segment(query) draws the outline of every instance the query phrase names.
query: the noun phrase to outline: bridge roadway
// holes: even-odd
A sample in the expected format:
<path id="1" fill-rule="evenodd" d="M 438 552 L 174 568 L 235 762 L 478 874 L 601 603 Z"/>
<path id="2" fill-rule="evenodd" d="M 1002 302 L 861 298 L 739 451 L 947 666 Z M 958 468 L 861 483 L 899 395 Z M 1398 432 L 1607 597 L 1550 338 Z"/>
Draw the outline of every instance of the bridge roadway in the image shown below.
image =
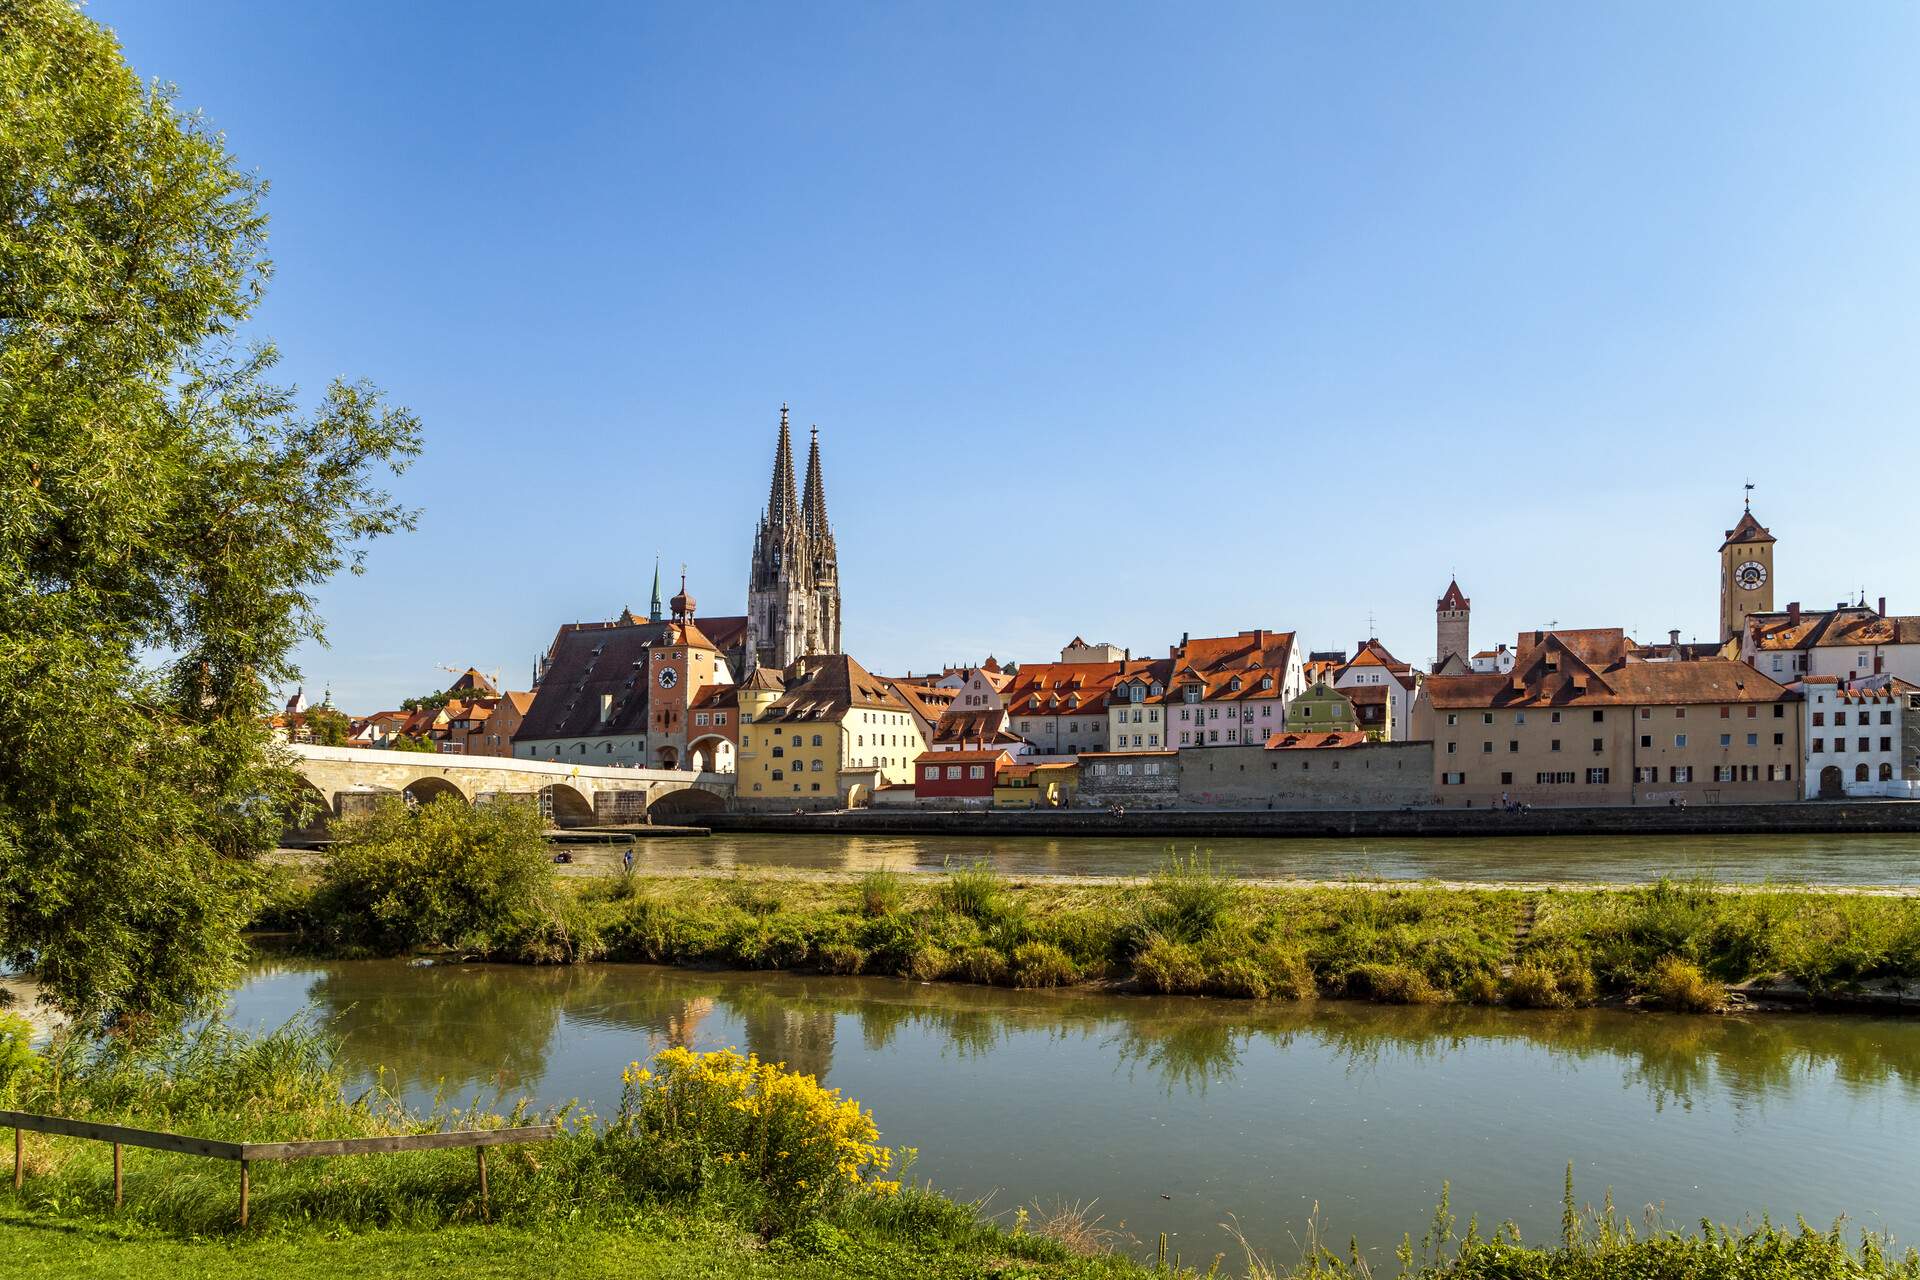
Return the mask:
<path id="1" fill-rule="evenodd" d="M 565 827 L 642 822 L 655 818 L 679 818 L 722 811 L 734 793 L 734 775 L 685 771 L 577 765 L 510 758 L 291 744 L 285 748 L 296 758 L 297 769 L 317 794 L 323 806 L 320 822 L 357 811 L 385 796 L 404 795 L 421 802 L 452 794 L 471 804 L 495 796 L 523 796 L 545 801 L 555 825 Z"/>

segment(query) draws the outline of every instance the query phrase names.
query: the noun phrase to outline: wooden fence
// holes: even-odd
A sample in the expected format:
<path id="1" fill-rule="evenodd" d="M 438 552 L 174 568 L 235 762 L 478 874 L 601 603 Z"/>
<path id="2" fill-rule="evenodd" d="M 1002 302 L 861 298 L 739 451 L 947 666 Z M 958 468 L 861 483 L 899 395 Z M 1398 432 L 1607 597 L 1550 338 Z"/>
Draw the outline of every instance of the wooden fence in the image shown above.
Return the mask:
<path id="1" fill-rule="evenodd" d="M 24 1182 L 23 1132 L 32 1131 L 109 1143 L 113 1146 L 114 1207 L 122 1203 L 123 1147 L 130 1146 L 237 1162 L 239 1169 L 239 1226 L 248 1224 L 252 1163 L 259 1161 L 280 1161 L 309 1158 L 468 1148 L 476 1151 L 479 1196 L 483 1220 L 490 1221 L 486 1160 L 488 1147 L 549 1140 L 559 1132 L 557 1124 L 419 1134 L 277 1142 L 234 1142 L 0 1109 L 0 1124 L 14 1127 L 13 1189 L 20 1192 Z"/>

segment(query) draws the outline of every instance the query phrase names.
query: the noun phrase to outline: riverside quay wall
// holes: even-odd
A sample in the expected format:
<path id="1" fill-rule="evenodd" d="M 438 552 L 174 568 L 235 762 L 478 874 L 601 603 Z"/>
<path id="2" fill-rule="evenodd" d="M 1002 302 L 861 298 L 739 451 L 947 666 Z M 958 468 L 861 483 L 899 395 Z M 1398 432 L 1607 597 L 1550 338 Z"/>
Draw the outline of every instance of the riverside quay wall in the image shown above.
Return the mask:
<path id="1" fill-rule="evenodd" d="M 1114 813 L 1101 809 L 993 811 L 847 810 L 805 814 L 721 813 L 699 819 L 714 831 L 884 835 L 977 835 L 1245 837 L 1486 837 L 1509 836 L 1849 833 L 1920 833 L 1920 801 L 1830 801 L 1755 805 L 1541 808 L 1518 812 L 1437 808 L 1324 810 L 1166 809 Z"/>

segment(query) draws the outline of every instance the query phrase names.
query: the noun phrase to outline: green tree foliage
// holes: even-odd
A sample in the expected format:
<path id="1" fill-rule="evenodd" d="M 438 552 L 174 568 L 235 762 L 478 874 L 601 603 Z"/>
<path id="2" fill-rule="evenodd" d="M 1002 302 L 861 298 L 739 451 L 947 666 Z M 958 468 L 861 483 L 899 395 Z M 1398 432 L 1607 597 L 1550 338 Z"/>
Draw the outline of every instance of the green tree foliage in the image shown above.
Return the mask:
<path id="1" fill-rule="evenodd" d="M 129 71 L 113 38 L 65 0 L 0 0 L 0 731 L 0 959 L 36 971 L 44 994 L 74 1014 L 131 1031 L 203 1008 L 235 972 L 258 885 L 257 855 L 272 847 L 296 792 L 292 773 L 272 753 L 263 720 L 270 688 L 292 682 L 294 645 L 320 635 L 311 589 L 343 567 L 358 569 L 366 539 L 411 525 L 411 516 L 373 482 L 380 469 L 401 469 L 418 449 L 418 423 L 365 385 L 337 382 L 310 409 L 271 378 L 276 352 L 235 343 L 266 282 L 264 182 L 239 168 L 216 131 Z"/>
<path id="2" fill-rule="evenodd" d="M 330 706 L 322 705 L 306 712 L 306 725 L 313 742 L 318 745 L 339 747 L 345 745 L 351 733 L 351 724 L 347 716 Z"/>
<path id="3" fill-rule="evenodd" d="M 438 746 L 429 738 L 422 736 L 412 736 L 404 734 L 396 734 L 389 741 L 388 748 L 392 750 L 431 753 L 437 753 Z"/>
<path id="4" fill-rule="evenodd" d="M 474 691 L 470 690 L 449 688 L 429 694 L 410 697 L 402 701 L 399 709 L 410 712 L 422 710 L 440 710 L 452 701 L 473 696 Z"/>
<path id="5" fill-rule="evenodd" d="M 503 801 L 472 807 L 451 796 L 413 808 L 395 799 L 335 825 L 336 840 L 312 903 L 312 919 L 322 939 L 332 946 L 392 954 L 420 947 L 443 947 L 475 952 L 527 954 L 524 940 L 565 930 L 556 923 L 566 907 L 554 879 L 540 814 L 532 803 Z"/>

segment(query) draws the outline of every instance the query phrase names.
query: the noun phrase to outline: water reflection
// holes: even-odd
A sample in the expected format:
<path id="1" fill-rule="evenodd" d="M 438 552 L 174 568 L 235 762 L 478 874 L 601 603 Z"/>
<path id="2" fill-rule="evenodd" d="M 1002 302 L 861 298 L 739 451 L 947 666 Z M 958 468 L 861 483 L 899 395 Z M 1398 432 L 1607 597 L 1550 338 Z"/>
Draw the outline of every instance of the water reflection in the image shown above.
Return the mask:
<path id="1" fill-rule="evenodd" d="M 1894 1197 L 1920 1170 L 1920 1021 L 1817 1015 L 1688 1018 L 1605 1010 L 1523 1013 L 1459 1007 L 1387 1007 L 1331 1002 L 1297 1005 L 1014 991 L 885 980 L 680 971 L 639 966 L 410 968 L 398 962 L 303 963 L 265 962 L 233 999 L 241 1022 L 279 1022 L 309 1002 L 343 1034 L 350 1064 L 367 1079 L 383 1068 L 418 1103 L 433 1095 L 530 1096 L 546 1107 L 578 1097 L 603 1107 L 617 1098 L 620 1067 L 672 1043 L 703 1049 L 732 1045 L 813 1073 L 873 1107 L 890 1141 L 922 1147 L 925 1172 L 966 1198 L 995 1192 L 1008 1210 L 1037 1197 L 1100 1198 L 1101 1208 L 1136 1231 L 1170 1229 L 1197 1253 L 1232 1212 L 1259 1242 L 1282 1249 L 1317 1200 L 1332 1229 L 1386 1249 L 1429 1209 L 1442 1179 L 1454 1181 L 1456 1209 L 1520 1221 L 1532 1236 L 1553 1234 L 1563 1164 L 1574 1159 L 1585 1195 L 1614 1187 L 1622 1204 L 1663 1203 L 1676 1220 L 1839 1215 L 1920 1235 L 1920 1211 Z"/>
<path id="2" fill-rule="evenodd" d="M 880 867 L 936 872 L 947 864 L 984 859 L 1006 873 L 1136 875 L 1154 872 L 1176 849 L 1205 848 L 1217 870 L 1234 875 L 1319 879 L 1350 878 L 1559 881 L 1637 881 L 1664 875 L 1711 877 L 1716 880 L 1843 884 L 1920 884 L 1920 835 L 1806 834 L 1762 836 L 1612 837 L 1578 836 L 1405 839 L 1207 839 L 999 836 L 714 835 L 709 837 L 644 839 L 633 846 L 641 869 L 796 867 L 856 873 Z M 620 850 L 592 847 L 573 850 L 586 863 L 617 864 Z"/>

